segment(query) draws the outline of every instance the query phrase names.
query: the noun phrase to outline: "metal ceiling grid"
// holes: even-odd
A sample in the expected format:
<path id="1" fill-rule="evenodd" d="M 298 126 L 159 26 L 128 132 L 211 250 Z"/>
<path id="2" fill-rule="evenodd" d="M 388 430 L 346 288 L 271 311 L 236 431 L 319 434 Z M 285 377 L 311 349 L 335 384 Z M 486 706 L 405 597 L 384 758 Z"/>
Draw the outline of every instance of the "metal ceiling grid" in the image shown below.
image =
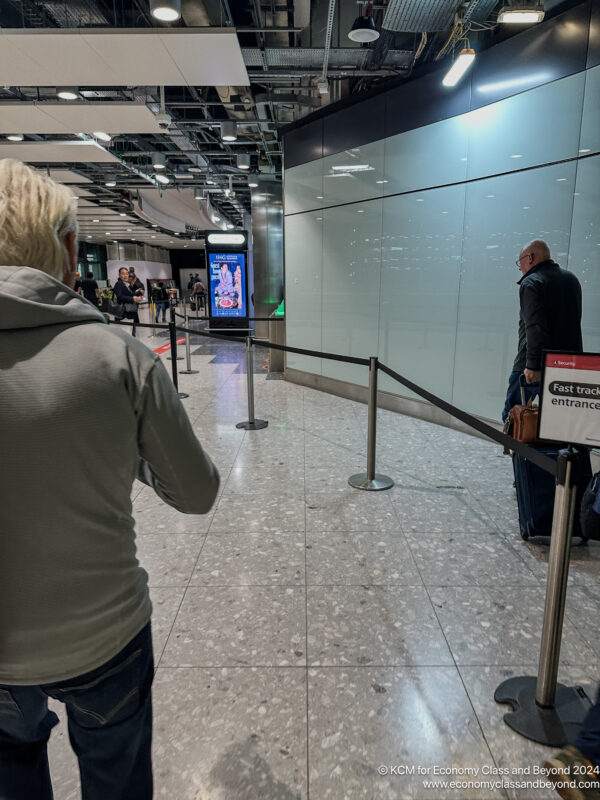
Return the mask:
<path id="1" fill-rule="evenodd" d="M 457 8 L 462 4 L 462 0 L 430 0 L 426 3 L 421 0 L 390 0 L 381 26 L 387 30 L 418 33 L 427 32 L 432 32 L 444 30 L 450 26 Z"/>

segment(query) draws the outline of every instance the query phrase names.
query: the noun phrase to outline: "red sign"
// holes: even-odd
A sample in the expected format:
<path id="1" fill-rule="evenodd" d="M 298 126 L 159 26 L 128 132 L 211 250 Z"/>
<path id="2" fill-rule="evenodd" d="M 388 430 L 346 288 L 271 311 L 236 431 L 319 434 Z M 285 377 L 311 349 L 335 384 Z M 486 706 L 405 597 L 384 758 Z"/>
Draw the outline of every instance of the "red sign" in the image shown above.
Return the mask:
<path id="1" fill-rule="evenodd" d="M 545 366 L 563 369 L 568 369 L 591 370 L 597 371 L 600 367 L 600 360 L 598 355 L 568 355 L 557 353 L 558 354 L 547 353 L 546 356 Z"/>

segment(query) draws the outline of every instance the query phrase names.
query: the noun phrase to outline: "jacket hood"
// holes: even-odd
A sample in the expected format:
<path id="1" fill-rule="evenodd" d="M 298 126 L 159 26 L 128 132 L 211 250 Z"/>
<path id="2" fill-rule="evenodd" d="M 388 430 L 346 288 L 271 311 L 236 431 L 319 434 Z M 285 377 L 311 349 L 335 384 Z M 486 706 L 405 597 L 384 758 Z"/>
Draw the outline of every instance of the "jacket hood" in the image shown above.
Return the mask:
<path id="1" fill-rule="evenodd" d="M 106 319 L 102 313 L 85 299 L 56 279 L 37 269 L 28 267 L 0 266 L 0 330 L 35 328 L 52 325 L 92 322 L 107 323 Z"/>

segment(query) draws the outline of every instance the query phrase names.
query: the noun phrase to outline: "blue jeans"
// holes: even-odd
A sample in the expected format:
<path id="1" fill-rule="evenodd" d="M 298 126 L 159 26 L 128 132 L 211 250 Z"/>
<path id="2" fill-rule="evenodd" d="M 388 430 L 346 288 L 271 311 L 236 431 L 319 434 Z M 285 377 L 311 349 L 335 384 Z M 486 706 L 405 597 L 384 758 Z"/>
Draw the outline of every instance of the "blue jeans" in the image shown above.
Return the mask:
<path id="1" fill-rule="evenodd" d="M 51 730 L 58 722 L 58 717 L 48 709 L 48 696 L 65 702 L 68 719 L 68 731 L 71 745 L 78 758 L 83 800 L 151 800 L 153 793 L 151 758 L 152 721 L 151 688 L 153 677 L 153 655 L 150 622 L 117 655 L 100 667 L 83 675 L 61 682 L 36 686 L 0 685 L 0 799 L 5 800 L 52 800 L 53 796 L 48 764 L 47 745 Z"/>
<path id="2" fill-rule="evenodd" d="M 520 377 L 523 373 L 519 371 L 512 371 L 509 377 L 508 386 L 505 404 L 502 414 L 502 422 L 506 420 L 508 413 L 513 406 L 521 404 L 520 381 Z M 525 401 L 539 393 L 541 385 L 537 382 L 530 384 L 525 383 L 524 389 L 525 391 Z"/>
<path id="3" fill-rule="evenodd" d="M 588 713 L 581 728 L 574 746 L 595 765 L 600 766 L 600 689 L 599 687 L 596 703 Z"/>
<path id="4" fill-rule="evenodd" d="M 156 303 L 156 308 L 155 323 L 158 323 L 160 314 L 162 310 L 163 323 L 166 322 L 166 311 L 168 307 L 169 303 L 165 301 L 161 301 Z"/>

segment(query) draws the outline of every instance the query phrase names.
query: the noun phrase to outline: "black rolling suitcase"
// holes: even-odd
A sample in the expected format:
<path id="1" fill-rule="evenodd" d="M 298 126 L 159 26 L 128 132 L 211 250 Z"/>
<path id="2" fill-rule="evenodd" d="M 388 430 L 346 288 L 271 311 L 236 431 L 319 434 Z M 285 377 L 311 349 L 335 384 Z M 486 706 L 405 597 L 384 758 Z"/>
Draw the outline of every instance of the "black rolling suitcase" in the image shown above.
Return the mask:
<path id="1" fill-rule="evenodd" d="M 555 491 L 555 477 L 516 453 L 513 454 L 513 465 L 517 497 L 520 532 L 523 539 L 527 540 L 531 537 L 542 536 L 549 537 L 551 533 Z M 577 486 L 576 503 L 573 525 L 573 536 L 585 538 L 582 534 L 580 519 L 581 500 L 585 489 L 590 481 L 592 475 L 589 451 L 583 448 L 579 466 L 573 473 L 573 483 Z M 537 451 L 555 460 L 559 451 L 555 448 L 548 448 L 536 446 Z"/>

